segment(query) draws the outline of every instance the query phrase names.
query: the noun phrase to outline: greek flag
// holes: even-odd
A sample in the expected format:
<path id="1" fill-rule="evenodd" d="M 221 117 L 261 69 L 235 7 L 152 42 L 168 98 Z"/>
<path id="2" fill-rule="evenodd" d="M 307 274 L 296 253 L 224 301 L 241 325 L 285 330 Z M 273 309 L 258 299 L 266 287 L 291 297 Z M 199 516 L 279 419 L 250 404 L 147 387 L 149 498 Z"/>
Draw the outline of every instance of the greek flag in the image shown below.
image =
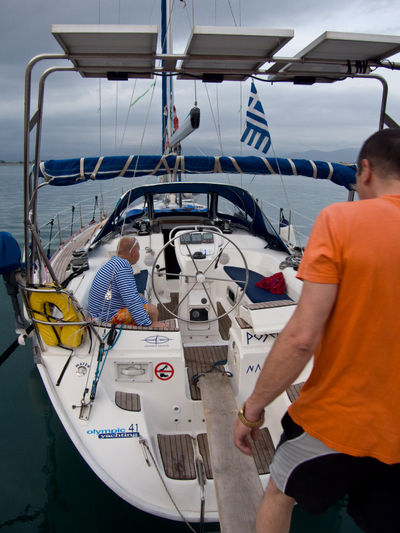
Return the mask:
<path id="1" fill-rule="evenodd" d="M 240 141 L 245 143 L 266 154 L 270 147 L 271 143 L 271 139 L 263 108 L 258 96 L 255 85 L 253 80 L 251 87 L 251 90 L 248 104 L 248 108 L 246 116 L 246 125 Z"/>

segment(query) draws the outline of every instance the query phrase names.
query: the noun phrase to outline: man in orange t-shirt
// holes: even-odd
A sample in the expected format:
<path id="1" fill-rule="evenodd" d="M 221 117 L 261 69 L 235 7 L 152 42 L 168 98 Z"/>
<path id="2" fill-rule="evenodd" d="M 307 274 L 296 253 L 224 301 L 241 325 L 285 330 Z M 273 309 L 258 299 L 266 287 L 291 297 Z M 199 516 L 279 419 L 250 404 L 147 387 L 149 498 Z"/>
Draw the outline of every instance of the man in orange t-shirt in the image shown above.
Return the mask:
<path id="1" fill-rule="evenodd" d="M 400 388 L 397 380 L 400 375 L 400 337 L 398 333 L 398 307 L 400 299 L 400 129 L 386 129 L 373 134 L 363 145 L 358 160 L 357 189 L 361 202 L 334 204 L 323 210 L 317 218 L 297 275 L 304 281 L 303 291 L 295 313 L 278 338 L 267 358 L 253 393 L 245 403 L 240 418 L 235 423 L 235 443 L 244 453 L 251 454 L 249 435 L 256 439 L 258 428 L 262 423 L 265 408 L 294 381 L 314 353 L 314 366 L 309 378 L 282 421 L 284 431 L 271 466 L 271 478 L 257 516 L 257 533 L 285 533 L 289 531 L 292 508 L 296 502 L 311 512 L 321 513 L 346 494 L 349 498 L 348 511 L 363 530 L 372 533 L 392 533 L 400 531 L 397 507 L 400 500 Z"/>

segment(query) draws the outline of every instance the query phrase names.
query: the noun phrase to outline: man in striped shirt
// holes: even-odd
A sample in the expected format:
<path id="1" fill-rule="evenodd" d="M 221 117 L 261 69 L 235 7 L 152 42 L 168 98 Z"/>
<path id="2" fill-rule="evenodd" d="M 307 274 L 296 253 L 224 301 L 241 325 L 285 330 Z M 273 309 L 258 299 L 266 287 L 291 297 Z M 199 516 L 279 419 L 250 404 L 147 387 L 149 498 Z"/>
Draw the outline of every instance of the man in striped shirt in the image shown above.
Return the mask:
<path id="1" fill-rule="evenodd" d="M 106 264 L 101 267 L 95 276 L 89 292 L 88 305 L 89 311 L 93 317 L 106 322 L 120 323 L 142 326 L 153 326 L 167 328 L 166 324 L 158 321 L 158 311 L 156 306 L 150 303 L 138 292 L 131 265 L 135 264 L 140 256 L 140 246 L 138 240 L 134 237 L 123 237 L 119 241 L 117 255 L 112 257 Z"/>

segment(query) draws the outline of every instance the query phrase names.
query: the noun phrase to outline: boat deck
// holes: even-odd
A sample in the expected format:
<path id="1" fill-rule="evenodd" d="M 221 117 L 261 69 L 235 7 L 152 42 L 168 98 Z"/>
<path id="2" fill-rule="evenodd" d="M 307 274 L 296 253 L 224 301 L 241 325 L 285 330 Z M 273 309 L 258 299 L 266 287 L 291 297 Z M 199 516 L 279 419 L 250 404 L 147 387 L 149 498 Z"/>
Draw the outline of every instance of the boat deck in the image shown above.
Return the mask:
<path id="1" fill-rule="evenodd" d="M 158 434 L 158 442 L 165 473 L 170 479 L 188 480 L 192 480 L 196 478 L 196 469 L 195 465 L 196 453 L 197 448 L 203 460 L 205 472 L 208 479 L 213 479 L 210 454 L 207 435 L 205 432 L 196 437 L 186 434 L 164 435 Z M 257 470 L 260 475 L 269 473 L 269 468 L 275 449 L 268 429 L 264 428 L 259 432 L 259 437 L 252 447 Z"/>
<path id="2" fill-rule="evenodd" d="M 216 363 L 220 363 L 218 366 L 222 372 L 224 369 L 223 362 L 227 360 L 228 346 L 199 346 L 197 347 L 184 347 L 185 362 L 188 370 L 188 374 L 191 396 L 192 400 L 201 400 L 201 393 L 196 383 L 196 377 L 211 370 Z"/>
<path id="3" fill-rule="evenodd" d="M 67 278 L 67 269 L 71 261 L 73 252 L 78 249 L 85 246 L 98 228 L 98 224 L 83 228 L 69 239 L 66 243 L 63 243 L 63 247 L 57 257 L 52 262 L 53 269 L 59 281 L 62 282 Z"/>

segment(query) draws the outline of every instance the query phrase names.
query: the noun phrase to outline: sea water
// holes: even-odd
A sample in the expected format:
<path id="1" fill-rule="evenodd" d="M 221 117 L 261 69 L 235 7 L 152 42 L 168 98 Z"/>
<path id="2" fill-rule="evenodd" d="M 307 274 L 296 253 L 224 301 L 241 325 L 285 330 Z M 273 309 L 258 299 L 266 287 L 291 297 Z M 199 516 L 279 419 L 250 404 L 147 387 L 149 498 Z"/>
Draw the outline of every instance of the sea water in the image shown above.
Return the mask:
<path id="1" fill-rule="evenodd" d="M 6 533 L 40 532 L 47 533 L 96 533 L 110 531 L 159 531 L 179 533 L 188 531 L 185 524 L 154 517 L 131 506 L 118 497 L 100 481 L 81 457 L 68 437 L 51 405 L 34 364 L 29 340 L 26 346 L 20 346 L 0 368 L 0 531 Z M 256 197 L 276 225 L 279 219 L 279 207 L 291 208 L 302 235 L 297 235 L 303 245 L 316 215 L 326 205 L 335 201 L 344 201 L 347 197 L 346 190 L 331 183 L 301 177 L 285 178 L 283 185 L 279 177 L 250 177 L 226 177 L 231 183 L 242 185 Z M 79 223 L 80 214 L 92 216 L 95 206 L 92 197 L 98 194 L 97 211 L 101 202 L 106 210 L 112 206 L 121 193 L 134 185 L 133 180 L 121 178 L 99 184 L 90 182 L 68 187 L 46 187 L 39 192 L 40 222 L 44 231 L 49 231 L 48 221 L 56 218 L 56 211 L 65 209 L 70 217 L 67 230 L 73 231 L 73 225 Z M 0 230 L 12 233 L 22 246 L 23 240 L 23 170 L 21 165 L 0 165 Z M 325 516 L 314 519 L 297 510 L 292 532 L 349 533 L 359 531 L 338 506 Z M 11 306 L 3 284 L 0 282 L 0 354 L 15 340 L 14 325 Z M 73 215 L 70 206 L 86 199 L 88 203 L 82 209 L 76 208 Z M 217 531 L 217 525 L 207 524 L 204 531 Z M 300 213 L 306 214 L 306 218 L 300 217 Z"/>

